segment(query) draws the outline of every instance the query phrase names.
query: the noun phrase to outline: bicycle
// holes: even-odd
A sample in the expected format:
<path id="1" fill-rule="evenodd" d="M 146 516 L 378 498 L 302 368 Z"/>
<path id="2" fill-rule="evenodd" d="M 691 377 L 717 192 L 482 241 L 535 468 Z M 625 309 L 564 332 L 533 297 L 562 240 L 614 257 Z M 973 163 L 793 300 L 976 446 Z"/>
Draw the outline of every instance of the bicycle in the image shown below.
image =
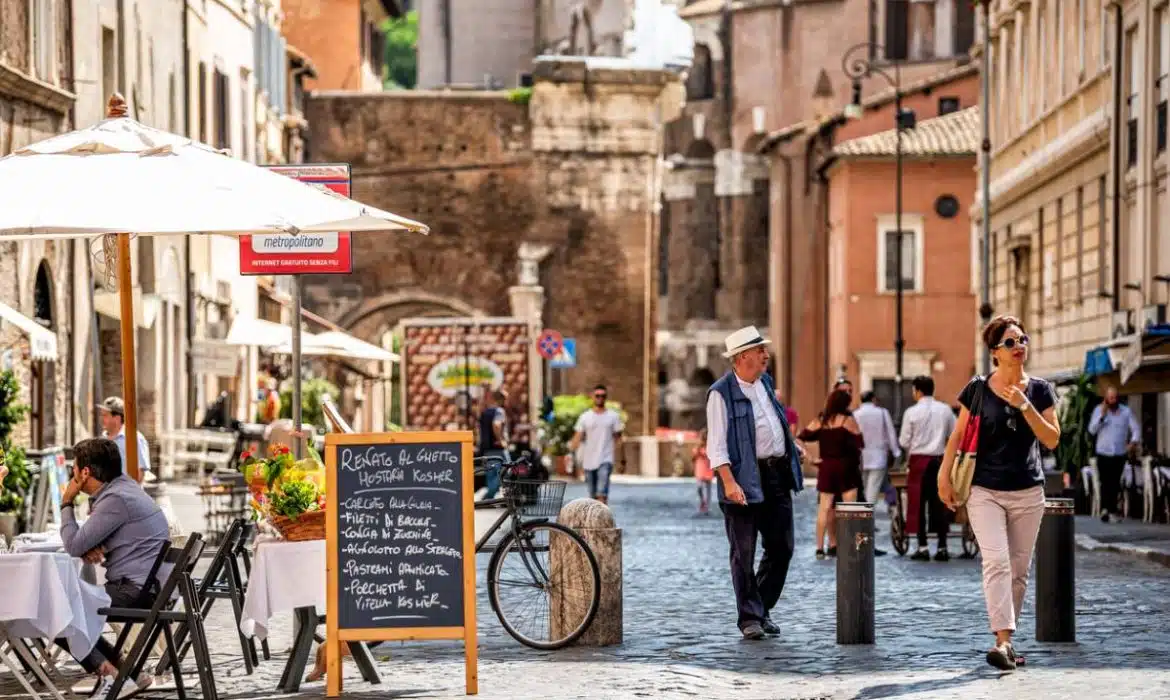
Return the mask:
<path id="1" fill-rule="evenodd" d="M 532 467 L 525 458 L 511 463 L 497 457 L 479 457 L 474 460 L 476 474 L 485 473 L 493 462 L 500 462 L 502 497 L 475 502 L 475 510 L 502 509 L 502 513 L 476 543 L 476 553 L 493 552 L 486 573 L 491 606 L 506 631 L 522 644 L 540 650 L 560 649 L 574 642 L 588 629 L 597 613 L 600 602 L 600 570 L 594 554 L 581 535 L 569 527 L 549 520 L 560 511 L 566 482 L 526 478 L 523 472 Z M 547 613 L 543 624 L 538 623 L 531 631 L 521 631 L 521 611 L 540 608 L 522 601 L 513 611 L 510 604 L 514 598 L 522 598 L 526 592 L 543 601 Z M 592 576 L 590 581 L 568 580 L 567 571 L 583 570 Z M 487 544 L 508 519 L 510 528 L 495 545 Z M 505 575 L 505 566 L 516 566 L 518 573 Z M 547 561 L 541 561 L 541 554 L 547 555 Z"/>

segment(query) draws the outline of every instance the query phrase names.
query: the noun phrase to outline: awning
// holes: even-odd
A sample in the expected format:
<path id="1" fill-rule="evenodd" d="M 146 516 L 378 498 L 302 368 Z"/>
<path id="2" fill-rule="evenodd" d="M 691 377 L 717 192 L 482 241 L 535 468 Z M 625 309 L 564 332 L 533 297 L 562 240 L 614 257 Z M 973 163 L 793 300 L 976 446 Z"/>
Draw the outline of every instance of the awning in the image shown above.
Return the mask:
<path id="1" fill-rule="evenodd" d="M 1170 325 L 1150 325 L 1141 333 L 1118 338 L 1090 350 L 1086 355 L 1086 372 L 1096 378 L 1100 387 L 1113 386 L 1122 394 L 1157 393 L 1170 391 Z"/>
<path id="2" fill-rule="evenodd" d="M 1147 327 L 1145 331 L 1134 337 L 1122 360 L 1119 370 L 1119 375 L 1123 386 L 1130 382 L 1136 373 L 1145 368 L 1151 368 L 1162 365 L 1170 365 L 1170 327 L 1152 325 Z"/>
<path id="3" fill-rule="evenodd" d="M 138 328 L 147 329 L 152 327 L 158 315 L 161 304 L 161 297 L 151 294 L 144 294 L 140 288 L 133 288 L 134 323 Z M 100 314 L 112 319 L 121 321 L 121 302 L 117 292 L 104 290 L 96 290 L 93 297 L 95 311 Z"/>
<path id="4" fill-rule="evenodd" d="M 1093 348 L 1086 352 L 1084 368 L 1084 373 L 1092 377 L 1116 371 L 1120 365 L 1124 354 L 1134 336 L 1125 336 Z"/>
<path id="5" fill-rule="evenodd" d="M 341 331 L 330 331 L 316 335 L 303 334 L 301 351 L 303 356 L 317 356 L 364 361 L 386 361 L 393 362 L 399 359 L 398 355 L 356 338 Z M 279 345 L 270 348 L 271 352 L 279 354 L 291 354 L 291 333 L 289 338 Z"/>
<path id="6" fill-rule="evenodd" d="M 291 342 L 292 329 L 285 325 L 255 318 L 237 317 L 233 322 L 224 342 L 230 345 L 269 347 Z"/>
<path id="7" fill-rule="evenodd" d="M 0 320 L 11 323 L 25 332 L 29 339 L 31 360 L 54 361 L 58 360 L 57 339 L 54 333 L 6 304 L 0 303 Z"/>

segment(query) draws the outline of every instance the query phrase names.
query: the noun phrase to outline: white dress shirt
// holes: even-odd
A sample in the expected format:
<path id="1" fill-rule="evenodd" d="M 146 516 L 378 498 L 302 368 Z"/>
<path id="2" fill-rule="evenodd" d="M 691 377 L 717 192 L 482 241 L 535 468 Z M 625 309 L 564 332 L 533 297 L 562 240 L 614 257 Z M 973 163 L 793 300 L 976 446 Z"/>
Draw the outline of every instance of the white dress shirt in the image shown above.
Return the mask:
<path id="1" fill-rule="evenodd" d="M 951 407 L 928 396 L 921 399 L 905 411 L 901 430 L 900 441 L 901 446 L 908 455 L 943 456 L 947 442 L 955 427 L 956 419 Z"/>
<path id="2" fill-rule="evenodd" d="M 137 435 L 138 455 L 139 472 L 144 475 L 151 470 L 149 447 L 145 437 L 139 431 Z M 113 440 L 117 445 L 121 454 L 123 469 L 125 473 L 126 467 L 126 429 L 124 425 L 117 435 L 111 438 L 106 431 L 103 431 L 103 436 Z"/>
<path id="3" fill-rule="evenodd" d="M 742 392 L 751 401 L 755 424 L 754 435 L 757 459 L 783 456 L 786 450 L 783 429 L 778 415 L 769 398 L 767 390 L 762 381 L 758 380 L 752 383 L 745 382 L 736 375 L 736 379 Z M 710 392 L 706 408 L 708 433 L 707 444 L 707 451 L 711 466 L 716 468 L 730 463 L 729 453 L 727 445 L 727 432 L 728 426 L 727 409 L 723 397 L 717 392 Z"/>
<path id="4" fill-rule="evenodd" d="M 864 470 L 873 470 L 887 468 L 887 454 L 892 453 L 895 460 L 902 456 L 892 419 L 887 410 L 872 403 L 863 403 L 853 414 L 861 430 L 865 446 L 862 450 L 862 465 Z"/>

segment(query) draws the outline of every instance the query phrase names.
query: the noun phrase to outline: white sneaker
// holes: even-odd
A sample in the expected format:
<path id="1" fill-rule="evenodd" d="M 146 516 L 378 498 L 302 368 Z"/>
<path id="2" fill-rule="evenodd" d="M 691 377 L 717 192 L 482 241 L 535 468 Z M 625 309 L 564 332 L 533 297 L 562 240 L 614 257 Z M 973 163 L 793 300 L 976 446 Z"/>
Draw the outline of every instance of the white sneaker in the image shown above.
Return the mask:
<path id="1" fill-rule="evenodd" d="M 116 700 L 125 700 L 135 695 L 149 687 L 153 680 L 148 676 L 144 676 L 142 685 L 140 685 L 130 678 L 126 679 Z M 109 696 L 115 681 L 114 676 L 103 676 L 92 695 L 90 696 L 92 700 L 115 700 Z"/>

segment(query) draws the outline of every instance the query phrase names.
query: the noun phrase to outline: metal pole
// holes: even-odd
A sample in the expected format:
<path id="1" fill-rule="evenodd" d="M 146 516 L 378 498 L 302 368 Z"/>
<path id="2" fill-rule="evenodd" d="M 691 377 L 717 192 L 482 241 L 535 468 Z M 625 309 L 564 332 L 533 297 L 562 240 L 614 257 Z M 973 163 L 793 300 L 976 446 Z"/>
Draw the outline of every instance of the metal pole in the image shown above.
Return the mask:
<path id="1" fill-rule="evenodd" d="M 1045 510 L 1037 540 L 1035 569 L 1036 589 L 1036 640 L 1043 642 L 1075 642 L 1075 524 L 1073 499 L 1048 499 L 1045 504 Z"/>
<path id="2" fill-rule="evenodd" d="M 992 313 L 990 282 L 991 238 L 990 178 L 991 156 L 990 115 L 990 0 L 984 0 L 982 4 L 983 20 L 983 39 L 981 105 L 981 123 L 982 137 L 981 146 L 982 162 L 981 167 L 982 215 L 981 276 L 981 300 L 980 315 L 984 325 L 990 320 Z M 990 349 L 983 348 L 981 372 L 985 376 L 991 373 L 991 362 Z"/>
<path id="3" fill-rule="evenodd" d="M 899 417 L 899 424 L 902 413 L 903 355 L 904 342 L 903 333 L 903 234 L 902 226 L 903 184 L 902 117 L 902 96 L 900 90 L 900 70 L 895 63 L 895 100 L 896 164 L 895 201 L 896 213 L 896 289 L 895 370 L 894 415 Z"/>
<path id="4" fill-rule="evenodd" d="M 838 504 L 835 511 L 838 551 L 836 571 L 836 619 L 838 644 L 873 644 L 875 639 L 875 620 L 874 517 L 873 504 L 851 502 Z"/>
<path id="5" fill-rule="evenodd" d="M 300 433 L 302 426 L 302 390 L 301 345 L 302 323 L 301 281 L 299 275 L 293 275 L 292 295 L 292 376 L 294 385 L 292 395 L 292 420 L 294 424 L 294 433 Z M 294 455 L 297 460 L 303 459 L 303 440 L 294 435 Z"/>

